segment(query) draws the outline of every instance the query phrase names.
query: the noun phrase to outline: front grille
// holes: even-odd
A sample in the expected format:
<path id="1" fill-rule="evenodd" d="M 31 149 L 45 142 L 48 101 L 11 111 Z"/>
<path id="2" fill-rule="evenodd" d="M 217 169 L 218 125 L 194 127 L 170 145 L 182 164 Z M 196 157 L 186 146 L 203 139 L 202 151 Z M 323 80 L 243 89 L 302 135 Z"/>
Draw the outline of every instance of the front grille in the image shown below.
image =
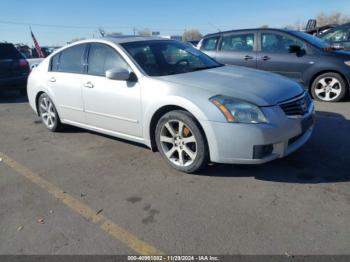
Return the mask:
<path id="1" fill-rule="evenodd" d="M 281 103 L 279 105 L 284 112 L 287 116 L 303 116 L 309 112 L 311 107 L 312 101 L 308 93 L 306 92 L 301 95 Z"/>

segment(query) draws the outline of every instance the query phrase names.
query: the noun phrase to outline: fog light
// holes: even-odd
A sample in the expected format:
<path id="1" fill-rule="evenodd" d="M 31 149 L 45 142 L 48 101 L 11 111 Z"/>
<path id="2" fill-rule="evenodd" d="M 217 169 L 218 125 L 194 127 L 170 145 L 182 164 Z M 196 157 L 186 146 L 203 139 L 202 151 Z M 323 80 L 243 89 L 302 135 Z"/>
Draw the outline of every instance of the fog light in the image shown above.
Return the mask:
<path id="1" fill-rule="evenodd" d="M 253 151 L 253 159 L 261 159 L 269 155 L 273 152 L 273 145 L 255 145 Z"/>

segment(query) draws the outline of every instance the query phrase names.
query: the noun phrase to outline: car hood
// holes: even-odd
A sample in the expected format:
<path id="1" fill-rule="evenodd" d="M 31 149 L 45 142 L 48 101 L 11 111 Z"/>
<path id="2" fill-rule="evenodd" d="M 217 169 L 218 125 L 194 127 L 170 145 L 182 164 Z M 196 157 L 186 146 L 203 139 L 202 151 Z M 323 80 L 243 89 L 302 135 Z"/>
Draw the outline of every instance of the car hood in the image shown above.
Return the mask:
<path id="1" fill-rule="evenodd" d="M 214 95 L 222 95 L 231 96 L 235 98 L 244 100 L 255 104 L 259 106 L 268 106 L 273 105 L 301 94 L 303 92 L 303 88 L 298 83 L 276 74 L 238 66 L 223 66 L 221 67 L 181 74 L 158 77 L 159 79 L 178 84 L 183 86 L 187 86 L 204 89 L 210 91 Z"/>
<path id="2" fill-rule="evenodd" d="M 350 59 L 350 51 L 348 50 L 330 50 L 332 51 L 327 51 L 327 54 L 341 58 L 343 58 L 345 60 Z"/>

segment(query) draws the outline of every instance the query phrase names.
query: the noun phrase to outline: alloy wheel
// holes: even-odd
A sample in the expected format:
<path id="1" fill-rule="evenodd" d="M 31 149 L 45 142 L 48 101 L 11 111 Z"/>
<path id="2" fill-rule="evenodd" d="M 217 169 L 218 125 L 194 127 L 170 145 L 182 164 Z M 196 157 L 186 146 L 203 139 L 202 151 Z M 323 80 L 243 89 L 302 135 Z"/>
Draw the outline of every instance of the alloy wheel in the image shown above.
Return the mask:
<path id="1" fill-rule="evenodd" d="M 184 167 L 191 165 L 195 161 L 197 154 L 197 142 L 195 137 L 193 133 L 189 127 L 183 122 L 179 120 L 169 120 L 162 126 L 160 134 L 160 141 L 162 149 L 166 157 L 173 163 L 178 166 Z"/>
<path id="2" fill-rule="evenodd" d="M 341 93 L 342 90 L 342 86 L 339 80 L 333 77 L 324 77 L 319 80 L 316 85 L 314 90 L 315 94 L 320 100 L 327 101 L 331 101 L 337 99 Z"/>
<path id="3" fill-rule="evenodd" d="M 47 96 L 43 96 L 40 100 L 39 106 L 40 114 L 41 117 L 43 121 L 47 128 L 52 129 L 53 129 L 56 124 L 57 120 L 57 114 L 54 107 L 52 102 Z"/>

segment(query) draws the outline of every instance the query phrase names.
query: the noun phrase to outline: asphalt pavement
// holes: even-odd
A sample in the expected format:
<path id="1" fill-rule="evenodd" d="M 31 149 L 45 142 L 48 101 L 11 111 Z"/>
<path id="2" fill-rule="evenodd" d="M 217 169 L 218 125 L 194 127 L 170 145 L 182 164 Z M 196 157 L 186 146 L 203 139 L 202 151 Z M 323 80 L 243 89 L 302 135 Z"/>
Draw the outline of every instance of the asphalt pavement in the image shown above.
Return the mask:
<path id="1" fill-rule="evenodd" d="M 262 165 L 228 165 L 214 164 L 197 174 L 190 175 L 173 171 L 161 158 L 160 154 L 152 152 L 143 146 L 73 127 L 69 127 L 59 133 L 48 132 L 29 106 L 26 98 L 14 93 L 0 93 L 0 254 L 143 254 L 153 252 L 170 254 L 350 254 L 350 102 L 335 103 L 316 103 L 316 128 L 311 140 L 301 149 L 288 157 Z"/>

